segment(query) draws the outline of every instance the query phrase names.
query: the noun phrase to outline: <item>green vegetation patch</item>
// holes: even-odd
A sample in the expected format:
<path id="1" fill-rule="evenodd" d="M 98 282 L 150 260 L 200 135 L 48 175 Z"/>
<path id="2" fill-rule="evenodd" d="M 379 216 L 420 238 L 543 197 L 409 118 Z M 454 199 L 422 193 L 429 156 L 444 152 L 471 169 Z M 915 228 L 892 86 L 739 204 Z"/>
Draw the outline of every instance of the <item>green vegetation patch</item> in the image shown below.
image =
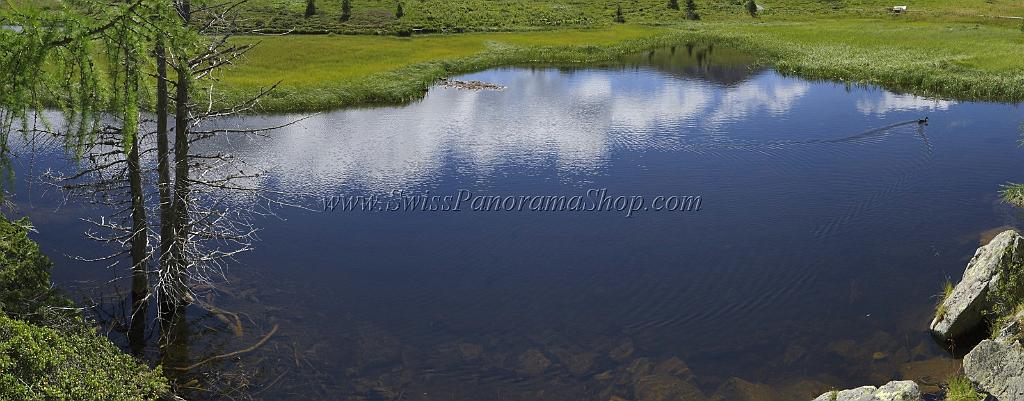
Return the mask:
<path id="1" fill-rule="evenodd" d="M 135 362 L 133 358 L 123 353 L 105 338 L 84 329 L 78 332 L 63 332 L 0 316 L 0 399 L 14 401 L 28 401 L 59 400 L 64 401 L 153 400 L 166 391 L 166 383 L 159 370 L 152 370 Z"/>
<path id="2" fill-rule="evenodd" d="M 167 385 L 159 370 L 152 370 L 122 352 L 105 337 L 98 335 L 71 307 L 71 303 L 53 289 L 50 280 L 51 263 L 28 236 L 32 226 L 24 219 L 12 222 L 0 215 L 0 321 L 0 401 L 61 401 L 152 400 L 167 391 Z M 56 325 L 47 328 L 40 325 Z"/>
<path id="3" fill-rule="evenodd" d="M 443 77 L 499 66 L 544 63 L 578 64 L 611 59 L 619 55 L 679 43 L 680 37 L 676 31 L 664 28 L 629 25 L 618 25 L 613 27 L 596 30 L 572 30 L 553 32 L 479 33 L 452 35 L 427 35 L 404 38 L 381 36 L 291 36 L 236 39 L 240 41 L 260 41 L 259 45 L 249 55 L 246 61 L 221 76 L 221 90 L 226 104 L 241 100 L 261 88 L 280 82 L 280 86 L 262 101 L 263 110 L 278 112 L 324 110 L 348 106 L 382 104 L 398 104 L 419 99 L 434 82 Z"/>
<path id="4" fill-rule="evenodd" d="M 0 311 L 9 316 L 38 323 L 47 321 L 62 313 L 57 312 L 57 308 L 64 308 L 70 306 L 70 302 L 51 287 L 50 275 L 51 263 L 40 251 L 38 245 L 27 236 L 32 227 L 26 219 L 11 222 L 0 216 Z"/>
<path id="5" fill-rule="evenodd" d="M 945 302 L 951 295 L 955 287 L 952 281 L 948 277 L 944 283 L 942 293 L 939 294 L 939 300 L 936 309 L 935 315 L 935 319 L 941 319 L 945 317 L 947 309 Z"/>
<path id="6" fill-rule="evenodd" d="M 306 0 L 250 0 L 241 7 L 241 29 L 261 29 L 267 32 L 326 33 L 393 33 L 400 32 L 447 33 L 481 31 L 521 31 L 525 30 L 606 27 L 614 24 L 617 10 L 621 8 L 624 21 L 636 24 L 673 24 L 687 19 L 686 10 L 671 6 L 668 0 L 398 0 L 349 0 L 350 13 L 345 17 L 343 0 L 315 0 L 315 12 L 308 16 Z M 764 8 L 757 15 L 767 17 L 804 18 L 822 17 L 833 18 L 898 18 L 904 20 L 986 20 L 999 21 L 999 16 L 1024 16 L 1024 3 L 1016 0 L 919 0 L 897 3 L 887 0 L 765 0 L 755 2 Z M 749 19 L 746 0 L 694 0 L 694 11 L 705 18 L 714 20 Z M 908 13 L 895 15 L 890 10 L 893 5 L 908 5 Z M 403 16 L 399 19 L 396 14 L 398 4 L 402 4 Z M 1005 23 L 1012 24 L 1014 20 L 1003 18 Z"/>
<path id="7" fill-rule="evenodd" d="M 974 387 L 968 378 L 962 375 L 958 375 L 948 380 L 948 385 L 945 401 L 979 401 L 984 398 Z"/>
<path id="8" fill-rule="evenodd" d="M 710 42 L 746 51 L 785 74 L 866 85 L 878 85 L 893 90 L 927 96 L 973 100 L 1024 101 L 1024 35 L 1014 27 L 953 22 L 924 22 L 895 19 L 826 19 L 787 21 L 748 20 L 684 23 L 671 27 L 616 25 L 600 29 L 547 32 L 483 33 L 452 35 L 415 35 L 411 38 L 376 36 L 292 35 L 276 37 L 236 39 L 261 42 L 244 63 L 222 75 L 221 88 L 228 102 L 240 100 L 261 88 L 280 82 L 280 88 L 263 102 L 264 111 L 280 112 L 324 110 L 349 106 L 402 103 L 420 98 L 438 78 L 497 66 L 544 63 L 579 64 L 612 59 L 626 53 L 693 42 Z"/>

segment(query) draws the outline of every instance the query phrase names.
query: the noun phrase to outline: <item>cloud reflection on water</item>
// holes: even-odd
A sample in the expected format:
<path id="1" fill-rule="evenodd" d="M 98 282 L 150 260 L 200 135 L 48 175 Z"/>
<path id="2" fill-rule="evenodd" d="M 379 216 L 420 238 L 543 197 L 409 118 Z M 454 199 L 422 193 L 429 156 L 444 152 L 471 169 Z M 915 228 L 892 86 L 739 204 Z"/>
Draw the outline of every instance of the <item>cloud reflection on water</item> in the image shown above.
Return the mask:
<path id="1" fill-rule="evenodd" d="M 606 164 L 615 149 L 640 150 L 669 150 L 746 117 L 751 113 L 766 111 L 774 115 L 787 113 L 810 89 L 806 82 L 776 77 L 751 80 L 719 88 L 705 81 L 681 79 L 666 81 L 653 72 L 630 74 L 630 79 L 615 80 L 618 73 L 540 69 L 503 71 L 507 90 L 500 92 L 433 88 L 424 100 L 402 107 L 344 110 L 319 115 L 271 134 L 269 139 L 206 145 L 232 147 L 234 152 L 262 170 L 271 172 L 274 185 L 311 193 L 333 191 L 344 187 L 383 192 L 430 183 L 448 161 L 454 162 L 460 174 L 475 175 L 478 180 L 485 180 L 502 166 L 513 165 L 520 170 L 553 166 L 563 175 L 597 174 Z M 297 116 L 250 118 L 245 124 L 274 125 Z"/>

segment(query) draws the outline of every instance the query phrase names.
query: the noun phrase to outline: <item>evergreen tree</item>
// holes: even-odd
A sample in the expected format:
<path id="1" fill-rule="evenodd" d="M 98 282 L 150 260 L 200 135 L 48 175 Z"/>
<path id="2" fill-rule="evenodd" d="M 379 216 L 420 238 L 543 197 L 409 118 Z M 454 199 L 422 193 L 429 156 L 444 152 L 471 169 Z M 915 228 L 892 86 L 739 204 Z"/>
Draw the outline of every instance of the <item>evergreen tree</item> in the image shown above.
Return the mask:
<path id="1" fill-rule="evenodd" d="M 400 19 L 401 18 L 404 16 L 404 12 L 403 7 L 401 2 L 398 2 L 396 12 L 395 14 L 396 18 Z"/>
<path id="2" fill-rule="evenodd" d="M 755 1 L 756 0 L 747 0 L 746 5 L 746 9 L 748 12 L 752 17 L 756 17 L 758 9 L 758 7 Z"/>
<path id="3" fill-rule="evenodd" d="M 350 0 L 343 0 L 342 3 L 342 8 L 341 21 L 348 21 L 351 17 L 351 4 Z"/>
<path id="4" fill-rule="evenodd" d="M 686 14 L 686 18 L 689 20 L 699 20 L 700 17 L 696 10 L 695 0 L 686 0 L 685 10 Z"/>
<path id="5" fill-rule="evenodd" d="M 316 8 L 314 0 L 306 0 L 306 6 L 304 16 L 307 18 L 313 16 L 316 12 Z"/>
<path id="6" fill-rule="evenodd" d="M 621 5 L 617 5 L 617 8 L 615 14 L 614 21 L 617 23 L 625 23 L 625 19 L 622 10 Z"/>
<path id="7" fill-rule="evenodd" d="M 678 0 L 669 0 L 668 5 L 668 7 L 669 9 L 678 10 L 680 9 L 679 5 Z"/>

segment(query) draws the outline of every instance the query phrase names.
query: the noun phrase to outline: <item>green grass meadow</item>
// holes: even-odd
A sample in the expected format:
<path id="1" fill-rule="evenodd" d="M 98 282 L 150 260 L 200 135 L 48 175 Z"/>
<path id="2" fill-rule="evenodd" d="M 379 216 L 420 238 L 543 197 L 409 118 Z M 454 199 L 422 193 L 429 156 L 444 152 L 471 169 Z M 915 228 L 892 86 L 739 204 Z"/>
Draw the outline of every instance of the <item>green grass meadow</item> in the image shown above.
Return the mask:
<path id="1" fill-rule="evenodd" d="M 280 86 L 261 102 L 263 112 L 318 111 L 350 106 L 395 104 L 416 100 L 439 78 L 497 66 L 541 63 L 578 64 L 611 59 L 625 53 L 690 42 L 711 41 L 742 50 L 782 72 L 810 78 L 883 86 L 889 89 L 934 97 L 1017 102 L 1024 100 L 1024 19 L 1006 18 L 1024 16 L 1024 0 L 761 0 L 764 10 L 754 19 L 744 12 L 744 0 L 695 0 L 701 21 L 686 21 L 684 11 L 668 8 L 668 0 L 402 0 L 405 16 L 396 19 L 397 0 L 351 0 L 352 16 L 347 22 L 340 19 L 342 0 L 316 0 L 317 14 L 304 18 L 305 0 L 251 0 L 240 8 L 241 27 L 289 34 L 238 37 L 234 40 L 260 43 L 245 59 L 220 74 L 216 89 L 225 96 L 217 103 L 231 104 L 276 83 Z M 58 0 L 9 0 L 8 5 L 36 4 L 54 8 Z M 626 24 L 612 22 L 617 5 L 622 7 Z M 908 5 L 908 13 L 896 15 L 888 11 L 894 5 Z"/>
<path id="2" fill-rule="evenodd" d="M 624 53 L 689 42 L 713 41 L 747 51 L 782 72 L 812 78 L 883 86 L 889 89 L 939 97 L 1004 101 L 1024 101 L 1024 32 L 1010 25 L 955 21 L 935 21 L 895 18 L 765 18 L 691 22 L 652 26 L 617 23 L 601 28 L 545 31 L 415 35 L 410 38 L 376 35 L 293 35 L 238 39 L 260 41 L 246 61 L 222 75 L 221 87 L 231 100 L 280 81 L 280 87 L 262 103 L 265 111 L 312 111 L 357 105 L 394 104 L 417 99 L 438 78 L 496 66 L 533 63 L 584 63 L 610 59 Z"/>

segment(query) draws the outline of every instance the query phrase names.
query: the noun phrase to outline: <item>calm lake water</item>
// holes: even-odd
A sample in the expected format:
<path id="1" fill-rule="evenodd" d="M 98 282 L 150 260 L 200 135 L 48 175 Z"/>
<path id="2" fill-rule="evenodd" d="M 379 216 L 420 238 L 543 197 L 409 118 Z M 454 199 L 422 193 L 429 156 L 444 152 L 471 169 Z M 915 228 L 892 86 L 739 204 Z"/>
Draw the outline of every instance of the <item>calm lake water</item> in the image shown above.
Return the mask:
<path id="1" fill-rule="evenodd" d="M 958 278 L 980 240 L 997 228 L 1019 225 L 1021 212 L 998 201 L 999 186 L 1024 179 L 1024 151 L 1019 147 L 1024 111 L 1015 105 L 931 100 L 874 89 L 803 80 L 753 68 L 742 54 L 707 46 L 682 46 L 626 57 L 621 64 L 582 69 L 528 67 L 495 69 L 459 77 L 507 86 L 504 91 L 433 87 L 424 99 L 406 106 L 344 110 L 317 115 L 262 138 L 239 138 L 203 146 L 228 150 L 267 174 L 260 179 L 266 189 L 294 192 L 307 209 L 280 208 L 277 216 L 259 220 L 261 242 L 227 271 L 231 284 L 216 300 L 222 308 L 242 313 L 249 329 L 244 341 L 220 332 L 220 352 L 243 348 L 276 323 L 280 332 L 244 362 L 258 368 L 265 399 L 442 400 L 667 400 L 738 399 L 729 389 L 744 388 L 777 400 L 806 400 L 827 390 L 909 378 L 936 384 L 957 366 L 926 332 L 944 277 Z M 699 212 L 640 211 L 629 217 L 618 211 L 322 212 L 323 197 L 404 193 L 440 195 L 585 195 L 594 188 L 615 196 L 702 196 Z M 124 273 L 73 261 L 62 254 L 97 254 L 77 219 L 92 211 L 73 202 L 55 211 L 53 189 L 20 181 L 14 199 L 39 228 L 35 236 L 55 261 L 57 281 L 82 292 Z M 220 125 L 273 126 L 301 116 L 256 116 Z M 40 173 L 52 158 L 19 158 L 20 178 Z M 928 116 L 931 124 L 904 123 Z"/>

